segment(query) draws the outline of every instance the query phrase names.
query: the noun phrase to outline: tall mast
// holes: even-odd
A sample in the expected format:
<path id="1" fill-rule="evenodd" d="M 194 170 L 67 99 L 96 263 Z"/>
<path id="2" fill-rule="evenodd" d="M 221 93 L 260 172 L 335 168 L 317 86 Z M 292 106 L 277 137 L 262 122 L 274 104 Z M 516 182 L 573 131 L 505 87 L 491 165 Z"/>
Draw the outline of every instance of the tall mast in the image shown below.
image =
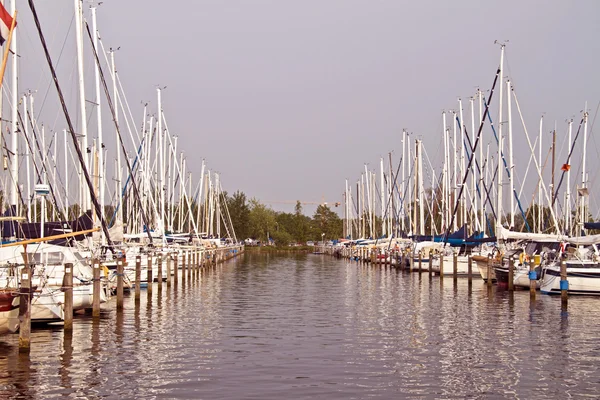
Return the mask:
<path id="1" fill-rule="evenodd" d="M 27 191 L 27 199 L 26 203 L 27 207 L 27 214 L 28 222 L 33 222 L 32 215 L 32 208 L 31 185 L 31 175 L 30 171 L 31 157 L 30 149 L 27 144 L 25 147 L 26 177 Z M 25 116 L 24 120 L 26 120 L 28 113 L 28 96 L 29 95 L 25 94 L 22 101 L 23 113 Z M 29 132 L 29 124 L 25 122 L 24 127 L 24 134 L 27 141 L 30 137 Z M 15 132 L 12 138 L 17 137 L 17 133 Z M 14 103 L 15 106 L 18 103 Z"/>
<path id="2" fill-rule="evenodd" d="M 12 39 L 10 45 L 10 49 L 13 55 L 12 58 L 11 87 L 11 100 L 12 104 L 11 109 L 11 142 L 12 160 L 10 168 L 13 180 L 10 193 L 10 205 L 14 207 L 15 215 L 19 215 L 18 188 L 19 183 L 18 170 L 18 153 L 18 119 L 18 67 L 17 63 L 18 59 L 17 52 L 17 32 L 15 28 L 13 31 Z M 11 12 L 14 17 L 16 8 L 16 0 L 12 0 L 11 3 Z M 26 117 L 24 119 L 26 122 Z"/>
<path id="3" fill-rule="evenodd" d="M 74 0 L 75 12 L 76 40 L 78 76 L 79 88 L 79 97 L 81 132 L 80 133 L 84 156 L 84 168 L 89 171 L 89 157 L 87 153 L 88 146 L 86 105 L 85 96 L 85 83 L 83 52 L 83 30 L 82 26 L 83 22 L 83 17 L 82 0 Z M 85 212 L 91 209 L 90 191 L 83 190 L 82 197 L 82 211 Z"/>
<path id="4" fill-rule="evenodd" d="M 471 157 L 473 160 L 472 164 L 471 185 L 471 196 L 473 204 L 472 208 L 474 213 L 473 218 L 475 230 L 480 231 L 481 227 L 479 223 L 477 194 L 476 185 L 476 171 L 475 164 L 476 157 L 473 151 L 471 151 Z M 474 105 L 474 98 L 470 96 L 469 103 L 470 101 L 471 121 L 471 143 L 474 145 L 476 137 L 475 130 Z M 479 146 L 480 151 L 483 146 Z"/>
<path id="5" fill-rule="evenodd" d="M 487 183 L 483 181 L 485 181 L 485 169 L 484 164 L 485 160 L 483 156 L 483 146 L 479 146 L 479 163 L 481 170 L 479 177 L 480 187 L 485 183 L 485 187 L 487 187 Z M 483 196 L 483 190 L 479 191 L 481 209 L 480 212 L 480 225 L 483 232 L 485 232 L 485 222 L 486 218 L 485 211 L 485 202 Z M 478 121 L 481 123 L 483 116 L 483 104 L 482 93 L 480 89 L 478 89 L 479 113 L 479 117 Z M 480 133 L 480 142 L 483 143 L 483 137 L 484 133 L 483 128 Z"/>
<path id="6" fill-rule="evenodd" d="M 567 235 L 572 235 L 571 214 L 571 203 L 570 180 L 570 166 L 571 162 L 570 157 L 570 151 L 572 144 L 572 125 L 573 121 L 572 119 L 568 121 L 568 143 L 567 147 L 569 154 L 567 160 L 567 167 L 566 176 L 567 174 L 566 186 L 565 211 L 565 230 Z"/>
<path id="7" fill-rule="evenodd" d="M 588 122 L 587 101 L 584 110 L 584 128 L 582 160 L 582 174 L 580 202 L 580 207 L 581 211 L 580 215 L 580 228 L 578 233 L 577 231 L 578 236 L 582 234 L 584 228 L 584 224 L 587 220 L 586 205 L 586 199 L 587 195 L 586 186 L 586 177 L 587 173 L 586 168 L 587 138 L 587 128 Z"/>
<path id="8" fill-rule="evenodd" d="M 463 113 L 462 100 L 460 97 L 458 100 L 459 104 L 460 134 L 460 144 L 459 142 L 460 150 L 460 173 L 458 182 L 461 182 L 466 173 L 465 156 L 465 139 L 464 124 Z M 466 217 L 467 213 L 466 204 L 466 191 L 462 190 L 462 195 L 460 200 L 461 206 L 462 222 L 461 226 L 467 223 L 467 219 Z M 452 122 L 456 125 L 456 119 Z"/>
<path id="9" fill-rule="evenodd" d="M 540 119 L 539 130 L 539 162 L 541 166 L 541 173 L 538 186 L 538 210 L 537 214 L 538 218 L 537 225 L 537 231 L 541 233 L 542 227 L 542 212 L 543 198 L 542 194 L 543 186 L 543 172 L 544 166 L 542 159 L 543 132 L 543 114 Z"/>
<path id="10" fill-rule="evenodd" d="M 512 121 L 512 113 L 511 90 L 511 85 L 510 80 L 507 79 L 506 83 L 507 91 L 507 98 L 508 128 L 509 173 L 510 195 L 510 228 L 514 230 L 515 224 L 515 207 L 514 184 L 514 172 L 513 149 Z"/>
<path id="11" fill-rule="evenodd" d="M 418 182 L 418 195 L 419 217 L 419 235 L 425 235 L 425 230 L 424 217 L 425 203 L 423 197 L 424 186 L 423 181 L 422 151 L 422 140 L 416 140 L 416 144 L 418 153 L 417 160 Z"/>
<path id="12" fill-rule="evenodd" d="M 441 221 L 441 228 L 443 232 L 446 228 L 447 220 L 446 215 L 447 211 L 448 187 L 447 183 L 448 165 L 448 144 L 446 126 L 446 115 L 445 111 L 442 112 L 443 128 L 443 134 L 444 154 L 442 164 L 443 164 L 442 171 L 442 182 Z"/>
<path id="13" fill-rule="evenodd" d="M 98 162 L 99 166 L 97 179 L 99 184 L 99 197 L 98 199 L 100 206 L 103 219 L 105 214 L 104 205 L 105 192 L 104 177 L 104 162 L 103 141 L 102 118 L 101 108 L 100 81 L 99 67 L 97 63 L 94 63 L 95 77 L 95 98 L 97 119 L 98 139 L 98 144 L 97 148 L 98 152 Z M 96 12 L 96 7 L 91 7 L 93 35 L 93 44 L 95 49 L 98 49 L 98 36 Z M 104 235 L 101 235 L 103 245 L 105 241 Z"/>
<path id="14" fill-rule="evenodd" d="M 405 153 L 406 145 L 405 146 L 406 138 L 406 130 L 403 129 L 402 136 L 402 160 L 401 158 L 402 163 L 401 170 L 402 170 L 401 191 L 400 195 L 401 197 L 401 202 L 400 206 L 402 211 L 400 214 L 401 220 L 401 228 L 404 235 L 405 231 L 405 212 L 406 208 L 405 189 L 405 179 L 406 151 Z"/>
<path id="15" fill-rule="evenodd" d="M 496 234 L 499 234 L 502 224 L 502 215 L 503 209 L 502 205 L 503 183 L 503 173 L 502 156 L 503 148 L 502 125 L 503 109 L 502 111 L 503 101 L 503 65 L 505 45 L 501 44 L 501 54 L 499 72 L 500 83 L 499 86 L 499 103 L 498 130 L 498 174 L 497 207 Z"/>
<path id="16" fill-rule="evenodd" d="M 386 220 L 385 197 L 386 189 L 385 191 L 384 172 L 384 161 L 382 157 L 380 159 L 380 193 L 381 209 L 382 231 L 382 236 L 386 236 L 387 232 L 386 227 Z"/>
<path id="17" fill-rule="evenodd" d="M 456 113 L 454 110 L 452 113 L 453 141 L 453 167 L 452 186 L 453 200 L 451 204 L 454 204 L 457 200 L 457 194 L 459 178 L 458 177 L 458 167 L 457 148 L 457 144 L 458 140 L 456 126 Z M 457 229 L 458 216 L 455 216 L 453 226 L 453 230 L 456 231 Z"/>
<path id="18" fill-rule="evenodd" d="M 121 156 L 122 151 L 119 145 L 118 135 L 118 131 L 114 131 L 117 136 L 116 143 L 116 169 L 115 173 L 116 177 L 115 180 L 118 190 L 115 195 L 116 199 L 117 215 L 117 220 L 123 221 L 123 209 L 121 188 L 122 168 Z M 110 50 L 111 73 L 113 81 L 113 98 L 115 114 L 115 125 L 118 126 L 119 110 L 119 104 L 117 86 L 117 80 L 114 54 L 115 50 L 111 49 Z"/>

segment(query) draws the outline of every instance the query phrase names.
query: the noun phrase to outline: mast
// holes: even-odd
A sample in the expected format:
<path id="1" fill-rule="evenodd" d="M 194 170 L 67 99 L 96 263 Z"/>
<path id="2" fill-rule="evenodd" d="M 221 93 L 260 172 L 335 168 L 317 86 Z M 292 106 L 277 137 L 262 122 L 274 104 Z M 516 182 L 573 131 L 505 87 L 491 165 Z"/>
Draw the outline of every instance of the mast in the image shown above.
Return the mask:
<path id="1" fill-rule="evenodd" d="M 103 219 L 105 215 L 104 205 L 105 191 L 105 187 L 103 179 L 104 177 L 104 165 L 103 142 L 102 117 L 101 108 L 100 85 L 100 77 L 98 63 L 94 63 L 95 81 L 95 101 L 96 105 L 98 144 L 97 148 L 98 152 L 98 162 L 99 166 L 97 179 L 99 188 L 98 199 L 100 206 Z M 98 49 L 98 36 L 96 12 L 96 7 L 92 6 L 91 9 L 92 16 L 93 42 L 94 48 Z M 104 235 L 101 235 L 101 242 L 104 246 L 105 242 Z"/>
<path id="2" fill-rule="evenodd" d="M 587 101 L 584 110 L 584 128 L 582 160 L 582 174 L 580 202 L 581 215 L 580 220 L 580 230 L 576 234 L 581 235 L 584 231 L 584 224 L 587 218 L 586 205 L 587 190 L 586 189 L 586 177 L 587 173 L 586 168 L 587 138 L 588 118 L 587 105 Z"/>
<path id="3" fill-rule="evenodd" d="M 541 170 L 542 174 L 540 176 L 538 187 L 538 208 L 537 212 L 538 216 L 537 227 L 537 231 L 541 233 L 542 229 L 542 211 L 543 199 L 542 195 L 543 179 L 543 174 L 544 164 L 542 164 L 542 154 L 543 132 L 543 114 L 540 119 L 539 130 L 539 161 L 541 166 Z"/>
<path id="4" fill-rule="evenodd" d="M 416 145 L 418 153 L 417 160 L 418 182 L 417 180 L 418 188 L 418 196 L 419 218 L 419 235 L 425 235 L 424 213 L 425 205 L 423 197 L 424 186 L 423 181 L 422 151 L 422 140 L 416 140 Z"/>
<path id="5" fill-rule="evenodd" d="M 386 223 L 385 192 L 386 192 L 385 188 L 384 177 L 384 161 L 382 157 L 380 159 L 380 194 L 381 208 L 382 236 L 387 236 Z"/>
<path id="6" fill-rule="evenodd" d="M 463 114 L 462 99 L 458 98 L 459 105 L 460 133 L 460 144 L 459 142 L 460 150 L 460 180 L 462 180 L 466 173 L 465 168 L 465 140 L 464 123 Z M 466 193 L 464 190 L 460 200 L 461 204 L 461 212 L 462 216 L 461 218 L 462 222 L 461 226 L 465 225 L 467 222 L 466 214 L 467 216 L 466 201 Z M 456 125 L 456 119 L 452 122 Z"/>
<path id="7" fill-rule="evenodd" d="M 483 191 L 480 189 L 479 193 L 481 209 L 480 210 L 480 225 L 483 232 L 485 233 L 486 226 L 485 225 L 486 216 L 485 209 L 485 202 L 483 196 Z M 483 146 L 479 146 L 479 157 L 481 169 L 479 179 L 480 185 L 485 183 L 485 187 L 487 187 L 487 184 L 484 164 L 485 160 L 483 156 Z M 482 92 L 478 87 L 477 94 L 478 92 L 479 110 L 479 120 L 481 123 L 483 116 L 483 105 Z M 485 130 L 481 129 L 480 134 L 480 140 L 483 144 L 484 131 Z"/>
<path id="8" fill-rule="evenodd" d="M 503 65 L 505 45 L 501 44 L 501 54 L 499 72 L 500 83 L 499 86 L 499 105 L 498 130 L 498 172 L 497 209 L 496 232 L 497 238 L 502 225 L 502 215 L 503 209 L 502 205 L 503 183 L 503 173 L 502 156 L 503 148 L 502 125 L 503 109 L 502 111 L 503 101 Z"/>
<path id="9" fill-rule="evenodd" d="M 11 100 L 12 104 L 11 109 L 11 142 L 12 160 L 10 168 L 13 181 L 11 186 L 10 197 L 10 204 L 14 209 L 15 215 L 19 215 L 19 209 L 18 194 L 19 176 L 18 169 L 19 165 L 18 158 L 18 140 L 19 136 L 17 123 L 18 119 L 18 71 L 17 34 L 16 29 L 13 29 L 10 45 L 10 50 L 13 54 L 11 62 L 12 66 L 11 79 Z M 16 10 L 16 0 L 11 1 L 11 12 L 14 17 Z M 31 221 L 29 206 L 28 211 L 28 220 Z M 28 182 L 28 191 L 30 186 Z"/>
<path id="10" fill-rule="evenodd" d="M 571 212 L 571 203 L 570 180 L 570 166 L 571 162 L 570 157 L 570 150 L 569 150 L 568 154 L 566 170 L 567 180 L 566 184 L 565 207 L 565 230 L 567 235 L 572 235 Z M 568 121 L 568 142 L 567 149 L 572 149 L 571 148 L 572 144 L 572 125 L 573 121 L 572 119 Z"/>
<path id="11" fill-rule="evenodd" d="M 74 0 L 75 12 L 76 39 L 79 92 L 80 117 L 81 125 L 81 130 L 80 134 L 84 151 L 84 168 L 89 171 L 89 156 L 86 154 L 88 147 L 86 104 L 85 97 L 85 82 L 83 52 L 83 17 L 82 0 Z M 82 190 L 82 211 L 85 212 L 91 209 L 90 200 L 90 194 L 87 190 Z"/>
<path id="12" fill-rule="evenodd" d="M 471 182 L 471 189 L 472 207 L 474 215 L 473 216 L 473 223 L 476 231 L 480 231 L 481 227 L 479 223 L 477 194 L 476 185 L 476 169 L 472 167 Z M 471 143 L 474 144 L 475 140 L 475 129 L 474 106 L 474 98 L 470 96 L 469 103 L 470 101 L 471 121 Z M 472 150 L 471 153 L 471 157 L 476 161 L 476 156 Z M 478 147 L 481 151 L 482 146 Z M 472 162 L 472 165 L 475 165 L 475 162 Z"/>
<path id="13" fill-rule="evenodd" d="M 443 137 L 444 151 L 442 173 L 442 195 L 441 208 L 442 206 L 441 215 L 441 227 L 443 232 L 446 229 L 447 219 L 446 215 L 448 206 L 447 202 L 448 196 L 447 173 L 448 175 L 448 145 L 446 123 L 446 115 L 445 111 L 442 112 L 443 128 Z"/>
<path id="14" fill-rule="evenodd" d="M 401 168 L 402 172 L 401 191 L 401 204 L 400 204 L 402 212 L 400 213 L 401 221 L 401 229 L 404 235 L 405 231 L 405 212 L 406 208 L 405 189 L 405 175 L 406 155 L 405 148 L 406 148 L 405 144 L 406 138 L 406 130 L 403 129 L 402 136 L 402 158 L 401 160 L 402 164 Z"/>
<path id="15" fill-rule="evenodd" d="M 512 114 L 511 89 L 511 85 L 510 80 L 506 79 L 507 95 L 507 101 L 508 123 L 508 134 L 509 168 L 510 176 L 509 174 L 510 194 L 510 228 L 514 230 L 515 224 L 515 208 L 514 171 L 513 148 L 512 121 Z"/>
<path id="16" fill-rule="evenodd" d="M 30 171 L 31 155 L 30 151 L 29 146 L 25 146 L 26 175 L 27 193 L 27 216 L 28 222 L 33 222 L 32 215 L 32 207 L 31 184 L 31 175 Z M 28 96 L 29 95 L 25 94 L 22 101 L 23 113 L 26 117 L 28 114 Z M 24 126 L 24 133 L 26 138 L 29 139 L 29 124 L 25 123 Z M 17 137 L 17 132 L 15 131 L 13 135 L 13 139 Z M 15 180 L 18 175 L 18 171 L 15 177 Z M 13 104 L 16 106 L 17 102 Z"/>
<path id="17" fill-rule="evenodd" d="M 457 144 L 458 140 L 456 128 L 456 112 L 454 111 L 452 112 L 453 140 L 453 166 L 452 187 L 453 199 L 452 204 L 457 201 L 457 198 L 458 180 L 459 182 L 458 173 Z M 456 231 L 457 229 L 457 223 L 458 217 L 454 217 L 453 230 Z"/>

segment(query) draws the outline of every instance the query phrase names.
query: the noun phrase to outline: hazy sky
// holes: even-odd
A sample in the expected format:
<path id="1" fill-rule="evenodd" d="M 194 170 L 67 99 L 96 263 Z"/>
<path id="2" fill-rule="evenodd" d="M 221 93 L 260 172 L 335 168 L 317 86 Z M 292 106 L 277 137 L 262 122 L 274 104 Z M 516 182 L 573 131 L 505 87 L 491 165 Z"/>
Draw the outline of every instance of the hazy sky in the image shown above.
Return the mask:
<path id="1" fill-rule="evenodd" d="M 441 153 L 442 110 L 458 109 L 457 97 L 462 97 L 465 110 L 477 87 L 489 90 L 499 61 L 500 48 L 493 41 L 509 41 L 506 49 L 507 72 L 515 85 L 529 130 L 537 134 L 539 117 L 544 113 L 549 131 L 556 120 L 561 141 L 566 128 L 565 119 L 574 117 L 578 124 L 585 101 L 589 101 L 590 131 L 600 98 L 600 1 L 372 1 L 343 0 L 299 1 L 199 1 L 105 0 L 98 9 L 99 29 L 106 47 L 121 47 L 116 54 L 118 69 L 135 117 L 141 120 L 143 100 L 156 110 L 155 86 L 168 86 L 163 93 L 164 107 L 171 131 L 179 136 L 192 170 L 199 176 L 201 159 L 205 157 L 208 167 L 221 173 L 223 185 L 229 191 L 242 190 L 250 197 L 266 200 L 341 201 L 346 177 L 354 183 L 367 164 L 378 169 L 379 158 L 393 151 L 394 162 L 399 158 L 401 132 L 403 128 L 424 140 L 428 156 L 436 167 Z M 74 40 L 67 35 L 73 12 L 73 1 L 36 1 L 55 58 L 63 49 L 61 74 L 71 97 L 75 98 Z M 32 54 L 41 50 L 26 2 L 20 2 L 24 53 Z M 26 65 L 23 59 L 20 66 L 32 76 L 20 86 L 45 92 L 49 83 L 44 64 Z M 60 130 L 65 119 L 50 112 L 48 124 Z M 597 142 L 591 140 L 590 158 L 598 159 Z M 92 58 L 87 59 L 86 73 L 92 78 Z M 522 141 L 518 155 L 527 157 Z M 274 203 L 274 209 L 292 209 Z"/>

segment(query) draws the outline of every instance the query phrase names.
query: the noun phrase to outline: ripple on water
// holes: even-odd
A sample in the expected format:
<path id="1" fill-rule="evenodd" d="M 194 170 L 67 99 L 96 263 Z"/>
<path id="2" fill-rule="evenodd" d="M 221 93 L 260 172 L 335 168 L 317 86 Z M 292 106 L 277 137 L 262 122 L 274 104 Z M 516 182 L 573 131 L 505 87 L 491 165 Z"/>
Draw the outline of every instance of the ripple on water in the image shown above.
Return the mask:
<path id="1" fill-rule="evenodd" d="M 527 292 L 507 292 L 488 288 L 476 279 L 470 288 L 466 279 L 445 279 L 442 285 L 437 277 L 399 272 L 394 269 L 357 264 L 315 255 L 274 256 L 247 253 L 244 258 L 203 270 L 198 278 L 179 279 L 180 288 L 163 289 L 160 301 L 156 289 L 149 303 L 145 291 L 137 308 L 132 297 L 126 299 L 124 315 L 117 315 L 112 301 L 100 321 L 85 317 L 76 319 L 73 335 L 65 335 L 60 328 L 35 329 L 32 336 L 33 349 L 29 357 L 17 354 L 17 335 L 3 336 L 0 342 L 0 398 L 97 398 L 266 399 L 299 398 L 357 399 L 368 398 L 555 398 L 595 396 L 600 392 L 600 349 L 596 339 L 600 323 L 594 316 L 599 303 L 595 298 L 570 298 L 568 312 L 562 312 L 559 299 L 541 295 L 532 303 Z"/>

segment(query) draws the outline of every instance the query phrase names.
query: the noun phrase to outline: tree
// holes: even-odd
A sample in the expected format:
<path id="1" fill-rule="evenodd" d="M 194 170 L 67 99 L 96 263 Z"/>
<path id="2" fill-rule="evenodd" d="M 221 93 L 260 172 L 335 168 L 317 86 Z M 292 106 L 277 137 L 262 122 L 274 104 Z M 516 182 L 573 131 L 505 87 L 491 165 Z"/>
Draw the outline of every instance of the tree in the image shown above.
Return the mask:
<path id="1" fill-rule="evenodd" d="M 243 192 L 237 191 L 231 196 L 226 196 L 227 205 L 231 219 L 232 225 L 238 239 L 244 239 L 249 236 L 250 214 L 250 210 L 246 200 L 246 196 Z"/>
<path id="2" fill-rule="evenodd" d="M 317 237 L 313 236 L 316 239 L 320 239 L 323 232 L 326 239 L 336 239 L 342 236 L 343 232 L 343 222 L 340 217 L 326 205 L 322 204 L 317 207 L 317 209 L 313 217 L 313 225 L 319 233 Z"/>
<path id="3" fill-rule="evenodd" d="M 256 199 L 254 198 L 249 201 L 249 218 L 248 235 L 253 238 L 258 240 L 265 241 L 267 240 L 267 233 L 274 232 L 276 225 L 276 213 L 271 209 L 261 203 Z"/>

